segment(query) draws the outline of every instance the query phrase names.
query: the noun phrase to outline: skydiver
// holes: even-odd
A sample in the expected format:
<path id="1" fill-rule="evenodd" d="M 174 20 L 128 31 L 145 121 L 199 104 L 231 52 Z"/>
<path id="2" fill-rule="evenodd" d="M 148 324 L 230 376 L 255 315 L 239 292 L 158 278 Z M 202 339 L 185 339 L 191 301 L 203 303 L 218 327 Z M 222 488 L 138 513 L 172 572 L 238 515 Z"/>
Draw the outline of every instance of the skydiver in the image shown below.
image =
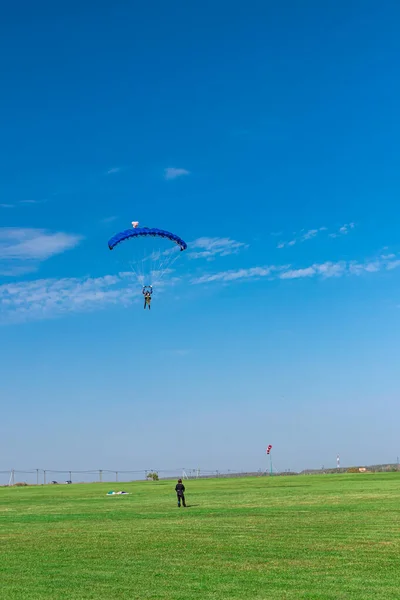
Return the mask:
<path id="1" fill-rule="evenodd" d="M 144 308 L 145 310 L 147 305 L 150 311 L 151 308 L 151 296 L 149 292 L 145 292 L 144 297 Z"/>
<path id="2" fill-rule="evenodd" d="M 144 308 L 145 310 L 147 305 L 150 311 L 151 308 L 151 302 L 152 290 L 152 286 L 144 286 L 142 292 L 144 296 Z"/>

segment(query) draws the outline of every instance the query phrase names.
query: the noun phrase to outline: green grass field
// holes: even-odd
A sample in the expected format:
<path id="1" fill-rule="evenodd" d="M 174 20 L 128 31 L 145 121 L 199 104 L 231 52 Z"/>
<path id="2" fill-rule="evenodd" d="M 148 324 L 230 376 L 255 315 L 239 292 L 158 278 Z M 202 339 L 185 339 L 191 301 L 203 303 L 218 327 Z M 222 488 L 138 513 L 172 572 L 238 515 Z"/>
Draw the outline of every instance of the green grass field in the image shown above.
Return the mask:
<path id="1" fill-rule="evenodd" d="M 0 489 L 0 598 L 5 600 L 24 599 L 161 599 L 165 600 L 258 599 L 361 599 L 388 600 L 400 597 L 400 473 L 235 479 L 194 480 L 187 482 L 187 509 L 175 507 L 174 482 L 72 485 Z M 125 489 L 131 495 L 106 497 L 108 489 Z"/>

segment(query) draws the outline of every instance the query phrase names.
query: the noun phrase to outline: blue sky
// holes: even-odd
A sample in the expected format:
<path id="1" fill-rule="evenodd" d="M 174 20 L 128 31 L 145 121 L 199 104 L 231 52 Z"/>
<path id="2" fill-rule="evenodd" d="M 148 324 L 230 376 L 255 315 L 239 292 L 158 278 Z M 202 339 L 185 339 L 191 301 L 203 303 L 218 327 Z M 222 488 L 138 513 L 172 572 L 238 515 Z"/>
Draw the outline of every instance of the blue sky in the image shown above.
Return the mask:
<path id="1" fill-rule="evenodd" d="M 266 467 L 265 447 L 271 442 L 277 469 L 334 466 L 339 451 L 343 465 L 395 461 L 400 451 L 396 424 L 400 418 L 398 360 L 400 324 L 399 161 L 400 156 L 399 5 L 396 1 L 323 3 L 207 2 L 195 5 L 121 2 L 22 3 L 4 9 L 0 26 L 0 56 L 3 92 L 0 97 L 0 359 L 1 437 L 0 468 L 93 469 L 133 469 L 150 468 L 256 469 Z M 187 241 L 189 247 L 154 294 L 151 313 L 142 309 L 139 284 L 118 265 L 106 246 L 109 238 L 133 221 L 174 231 Z"/>

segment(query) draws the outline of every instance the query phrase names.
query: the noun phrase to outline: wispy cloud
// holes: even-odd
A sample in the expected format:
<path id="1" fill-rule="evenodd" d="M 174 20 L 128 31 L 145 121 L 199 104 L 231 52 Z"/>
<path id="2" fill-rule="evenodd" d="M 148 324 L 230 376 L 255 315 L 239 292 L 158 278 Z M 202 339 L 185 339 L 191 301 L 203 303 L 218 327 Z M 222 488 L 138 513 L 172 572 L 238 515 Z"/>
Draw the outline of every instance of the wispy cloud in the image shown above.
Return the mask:
<path id="1" fill-rule="evenodd" d="M 275 265 L 254 267 L 243 269 L 231 270 L 210 274 L 206 274 L 200 277 L 192 279 L 192 284 L 203 284 L 215 282 L 220 282 L 224 283 L 242 280 L 256 279 L 265 277 L 284 280 L 320 277 L 324 279 L 349 275 L 360 275 L 370 273 L 374 273 L 385 270 L 389 271 L 400 267 L 400 258 L 386 258 L 380 257 L 380 258 L 363 262 L 353 261 L 344 261 L 317 263 L 301 268 L 293 268 L 289 265 L 283 266 L 277 266 Z"/>
<path id="2" fill-rule="evenodd" d="M 128 306 L 138 300 L 142 300 L 141 286 L 132 272 L 121 272 L 114 275 L 107 275 L 95 278 L 88 277 L 80 278 L 44 279 L 0 285 L 0 324 L 7 324 L 26 321 L 49 319 L 69 314 L 103 309 L 112 305 Z M 173 277 L 167 282 L 160 282 L 157 286 L 157 293 L 161 292 L 169 286 L 175 285 L 179 279 Z"/>
<path id="3" fill-rule="evenodd" d="M 208 260 L 212 260 L 217 256 L 227 256 L 232 254 L 236 254 L 241 250 L 248 247 L 245 243 L 234 240 L 230 238 L 202 237 L 195 240 L 189 244 L 190 251 L 189 256 L 194 259 L 204 258 Z"/>
<path id="4" fill-rule="evenodd" d="M 59 232 L 54 233 L 42 229 L 6 228 L 0 228 L 0 255 L 2 258 L 15 259 L 22 259 L 45 260 L 68 249 L 75 247 L 81 241 L 81 236 Z"/>
<path id="5" fill-rule="evenodd" d="M 35 271 L 39 263 L 48 259 L 55 255 L 60 254 L 78 245 L 82 238 L 81 236 L 62 232 L 51 232 L 42 229 L 20 228 L 0 228 L 0 271 L 4 274 L 20 274 L 24 272 L 30 272 Z"/>
<path id="6" fill-rule="evenodd" d="M 108 224 L 106 223 L 111 223 L 117 220 L 118 218 L 118 216 L 109 216 L 111 217 L 107 217 L 101 220 L 101 223 Z"/>
<path id="7" fill-rule="evenodd" d="M 0 285 L 0 324 L 13 323 L 23 321 L 53 318 L 62 315 L 102 309 L 112 305 L 128 306 L 141 298 L 141 288 L 132 272 L 121 272 L 121 273 L 94 278 L 89 277 L 81 278 L 41 279 Z M 300 268 L 294 268 L 289 265 L 278 265 L 256 266 L 207 274 L 192 279 L 190 283 L 198 285 L 212 283 L 228 284 L 236 282 L 255 281 L 263 278 L 267 280 L 287 280 L 317 278 L 325 279 L 376 273 L 380 271 L 389 271 L 400 267 L 400 256 L 388 259 L 381 256 L 373 260 L 361 261 L 344 261 L 317 263 Z M 158 292 L 168 286 L 176 284 L 180 279 L 172 277 L 156 287 Z"/>
<path id="8" fill-rule="evenodd" d="M 47 200 L 46 199 L 38 200 L 31 199 L 27 199 L 25 200 L 21 200 L 14 203 L 0 203 L 0 208 L 15 208 L 20 205 L 30 205 L 41 204 L 47 202 Z"/>
<path id="9" fill-rule="evenodd" d="M 206 274 L 197 278 L 192 279 L 192 284 L 200 284 L 216 282 L 220 282 L 224 283 L 246 279 L 250 279 L 261 278 L 271 276 L 272 273 L 278 269 L 276 266 L 267 266 L 263 267 L 255 267 L 224 271 L 212 274 Z"/>
<path id="10" fill-rule="evenodd" d="M 295 237 L 288 241 L 282 241 L 278 243 L 277 248 L 281 249 L 287 247 L 293 246 L 298 243 L 302 243 L 315 237 L 321 232 L 327 231 L 327 227 L 320 227 L 316 229 L 303 230 Z"/>
<path id="11" fill-rule="evenodd" d="M 90 278 L 41 279 L 34 281 L 0 285 L 0 319 L 1 323 L 49 318 L 62 314 L 90 310 L 112 304 L 129 304 L 136 296 L 140 295 L 137 284 L 133 286 L 132 275 L 122 273 L 115 276 L 107 275 L 103 277 Z"/>
<path id="12" fill-rule="evenodd" d="M 33 205 L 46 203 L 48 201 L 45 199 L 39 200 L 29 199 L 25 199 L 27 200 L 23 200 L 19 201 L 19 204 L 26 205 Z"/>
<path id="13" fill-rule="evenodd" d="M 337 231 L 329 234 L 329 237 L 334 238 L 340 237 L 348 234 L 351 230 L 355 228 L 355 223 L 351 223 L 342 225 Z"/>
<path id="14" fill-rule="evenodd" d="M 326 278 L 337 277 L 342 275 L 346 272 L 347 266 L 345 262 L 326 262 L 321 264 L 314 264 L 305 268 L 293 269 L 289 269 L 283 272 L 279 276 L 280 279 L 292 279 L 305 278 L 319 276 Z"/>
<path id="15" fill-rule="evenodd" d="M 294 234 L 295 236 L 291 240 L 287 241 L 280 241 L 277 246 L 277 248 L 282 249 L 286 247 L 290 247 L 295 245 L 312 239 L 324 232 L 328 232 L 328 227 L 320 227 L 316 229 L 303 230 L 298 234 Z M 337 238 L 348 234 L 351 230 L 355 228 L 355 224 L 354 222 L 342 225 L 336 232 L 328 233 L 329 237 L 333 238 Z"/>
<path id="16" fill-rule="evenodd" d="M 392 270 L 400 267 L 400 259 L 396 259 L 398 260 L 393 260 L 389 261 L 386 265 L 386 269 L 388 270 Z"/>
<path id="17" fill-rule="evenodd" d="M 187 170 L 182 168 L 178 168 L 171 167 L 164 169 L 164 176 L 166 180 L 172 180 L 182 176 L 188 175 L 191 173 Z"/>
<path id="18" fill-rule="evenodd" d="M 121 172 L 122 168 L 120 167 L 115 167 L 108 169 L 106 173 L 107 175 L 111 175 L 116 174 L 120 172 Z"/>

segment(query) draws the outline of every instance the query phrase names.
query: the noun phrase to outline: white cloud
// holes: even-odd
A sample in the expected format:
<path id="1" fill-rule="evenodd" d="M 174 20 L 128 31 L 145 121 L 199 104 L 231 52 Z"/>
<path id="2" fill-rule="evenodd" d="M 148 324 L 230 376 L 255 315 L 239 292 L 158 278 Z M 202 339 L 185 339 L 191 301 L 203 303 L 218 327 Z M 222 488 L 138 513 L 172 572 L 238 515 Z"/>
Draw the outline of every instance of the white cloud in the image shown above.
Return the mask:
<path id="1" fill-rule="evenodd" d="M 396 256 L 395 254 L 391 253 L 389 254 L 383 254 L 382 253 L 381 258 L 385 260 L 389 260 L 395 258 Z"/>
<path id="2" fill-rule="evenodd" d="M 314 237 L 319 233 L 320 229 L 311 229 L 304 234 L 301 239 L 303 241 L 305 241 Z M 325 230 L 325 228 L 321 228 L 321 230 Z"/>
<path id="3" fill-rule="evenodd" d="M 299 235 L 292 239 L 288 241 L 282 241 L 278 243 L 277 248 L 282 249 L 282 248 L 294 246 L 297 243 L 302 243 L 315 237 L 321 232 L 328 230 L 326 227 L 321 227 L 317 229 L 311 229 L 307 231 L 302 230 Z"/>
<path id="4" fill-rule="evenodd" d="M 26 199 L 28 200 L 23 200 L 19 201 L 19 204 L 26 205 L 33 205 L 46 203 L 47 201 L 46 199 L 38 200 L 30 199 Z"/>
<path id="5" fill-rule="evenodd" d="M 264 266 L 219 272 L 211 274 L 206 274 L 200 277 L 192 279 L 192 284 L 204 284 L 214 282 L 221 282 L 225 283 L 233 281 L 256 279 L 262 277 L 268 277 L 272 279 L 280 279 L 284 280 L 319 277 L 324 279 L 349 275 L 361 275 L 367 273 L 374 273 L 386 270 L 392 270 L 400 267 L 400 259 L 392 260 L 388 260 L 380 258 L 362 263 L 355 261 L 342 261 L 334 262 L 328 261 L 324 263 L 315 263 L 307 267 L 294 269 L 290 265 L 282 266 Z"/>
<path id="6" fill-rule="evenodd" d="M 314 276 L 316 272 L 314 266 L 312 266 L 305 268 L 293 269 L 289 269 L 289 270 L 282 273 L 281 272 L 280 278 L 283 279 L 293 279 Z"/>
<path id="7" fill-rule="evenodd" d="M 306 268 L 292 269 L 285 271 L 278 276 L 282 279 L 292 279 L 310 277 L 318 275 L 327 278 L 343 275 L 346 269 L 346 263 L 340 262 L 334 263 L 330 262 L 326 262 L 321 264 L 314 264 Z"/>
<path id="8" fill-rule="evenodd" d="M 20 228 L 0 228 L 0 269 L 3 274 L 20 274 L 26 272 L 30 272 L 36 269 L 37 264 L 65 251 L 73 248 L 78 245 L 82 238 L 78 235 L 61 232 L 51 232 L 42 229 Z"/>
<path id="9" fill-rule="evenodd" d="M 0 285 L 0 324 L 14 323 L 24 321 L 48 319 L 62 315 L 103 309 L 112 305 L 128 306 L 137 300 L 142 300 L 142 289 L 136 278 L 132 272 L 121 272 L 115 275 L 107 275 L 95 278 L 88 277 L 84 278 L 42 279 Z M 168 282 L 158 282 L 157 287 L 157 293 L 162 292 L 166 287 L 174 285 L 179 279 L 171 277 Z"/>
<path id="10" fill-rule="evenodd" d="M 202 237 L 195 240 L 189 244 L 189 257 L 195 259 L 204 258 L 208 260 L 212 260 L 217 256 L 226 256 L 237 253 L 248 246 L 242 242 L 239 242 L 230 238 Z"/>
<path id="11" fill-rule="evenodd" d="M 291 247 L 298 243 L 302 243 L 309 240 L 314 238 L 322 232 L 328 231 L 328 227 L 320 227 L 316 229 L 311 229 L 307 231 L 302 230 L 297 236 L 296 233 L 294 238 L 288 241 L 280 241 L 277 246 L 278 249 L 282 249 L 286 247 Z M 351 230 L 355 228 L 355 224 L 354 222 L 342 225 L 337 231 L 329 234 L 329 237 L 333 238 L 337 238 L 348 234 Z"/>
<path id="12" fill-rule="evenodd" d="M 101 222 L 105 224 L 114 222 L 114 221 L 118 219 L 118 217 L 116 216 L 109 216 L 111 217 L 107 217 L 101 220 Z"/>
<path id="13" fill-rule="evenodd" d="M 121 272 L 115 275 L 107 275 L 95 278 L 88 277 L 84 278 L 42 279 L 0 285 L 0 324 L 24 321 L 53 318 L 64 314 L 101 309 L 111 305 L 120 305 L 127 306 L 141 298 L 141 288 L 132 272 Z M 255 281 L 261 278 L 286 280 L 295 279 L 319 278 L 323 279 L 346 276 L 357 276 L 400 268 L 400 258 L 386 260 L 381 258 L 364 262 L 352 261 L 345 261 L 317 263 L 301 268 L 294 268 L 289 265 L 281 265 L 257 266 L 206 274 L 191 280 L 192 284 L 221 283 L 226 284 L 234 282 Z M 157 292 L 162 291 L 167 286 L 174 285 L 180 280 L 171 276 L 167 281 L 157 285 Z"/>
<path id="14" fill-rule="evenodd" d="M 391 261 L 387 263 L 386 268 L 388 270 L 392 270 L 397 268 L 400 267 L 400 260 L 391 260 Z"/>
<path id="15" fill-rule="evenodd" d="M 7 228 L 0 228 L 0 257 L 8 259 L 17 259 L 21 260 L 26 259 L 41 260 L 45 260 L 56 254 L 61 253 L 68 249 L 75 247 L 80 242 L 81 237 L 76 235 L 59 232 L 54 233 L 39 229 Z"/>
<path id="16" fill-rule="evenodd" d="M 351 223 L 342 225 L 338 230 L 339 231 L 329 234 L 330 238 L 335 238 L 340 237 L 344 235 L 347 235 L 351 230 L 355 228 L 355 223 Z"/>
<path id="17" fill-rule="evenodd" d="M 165 179 L 170 180 L 186 175 L 189 175 L 190 172 L 188 170 L 181 168 L 177 168 L 169 167 L 164 170 L 164 173 Z"/>
<path id="18" fill-rule="evenodd" d="M 122 170 L 121 167 L 114 167 L 107 170 L 106 174 L 109 175 L 116 174 L 120 172 Z"/>
<path id="19" fill-rule="evenodd" d="M 271 266 L 267 266 L 263 267 L 253 267 L 245 269 L 231 270 L 201 276 L 192 280 L 192 284 L 201 284 L 219 281 L 224 283 L 234 281 L 246 279 L 251 279 L 270 276 L 273 272 L 277 270 L 277 267 Z"/>
<path id="20" fill-rule="evenodd" d="M 0 285 L 0 312 L 1 322 L 11 322 L 27 320 L 49 318 L 65 313 L 87 310 L 111 304 L 126 304 L 131 302 L 134 297 L 141 293 L 136 283 L 134 287 L 128 277 L 132 275 L 122 273 L 117 276 L 107 276 L 96 278 L 85 278 L 41 279 L 33 281 Z"/>
<path id="21" fill-rule="evenodd" d="M 16 204 L 8 203 L 0 203 L 0 208 L 15 208 L 19 205 L 32 205 L 45 203 L 46 201 L 45 199 L 41 200 L 25 199 L 27 200 L 21 200 L 15 203 Z"/>
<path id="22" fill-rule="evenodd" d="M 20 264 L 6 264 L 2 263 L 0 258 L 0 276 L 11 277 L 16 277 L 31 273 L 37 271 L 37 264 L 26 264 L 28 263 Z"/>

